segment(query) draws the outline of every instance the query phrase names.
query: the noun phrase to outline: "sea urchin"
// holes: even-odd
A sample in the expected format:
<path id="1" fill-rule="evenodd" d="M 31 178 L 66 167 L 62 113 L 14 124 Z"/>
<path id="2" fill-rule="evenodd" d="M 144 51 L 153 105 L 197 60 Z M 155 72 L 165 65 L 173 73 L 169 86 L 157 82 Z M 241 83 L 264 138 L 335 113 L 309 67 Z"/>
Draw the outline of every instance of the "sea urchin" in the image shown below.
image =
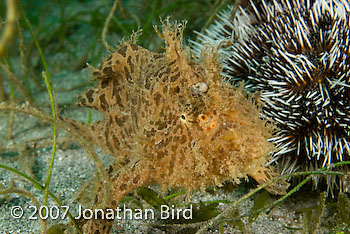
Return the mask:
<path id="1" fill-rule="evenodd" d="M 350 160 L 350 32 L 350 3 L 346 0 L 263 0 L 261 1 L 251 1 L 245 9 L 241 7 L 233 14 L 233 7 L 220 13 L 218 21 L 206 30 L 203 34 L 199 34 L 199 43 L 194 41 L 194 52 L 199 51 L 204 44 L 221 45 L 220 51 L 224 65 L 223 76 L 231 82 L 245 81 L 245 87 L 250 90 L 262 92 L 260 98 L 263 104 L 262 114 L 276 123 L 280 130 L 270 140 L 275 143 L 277 150 L 274 154 L 274 160 L 282 173 L 289 173 L 299 170 L 312 170 L 324 167 L 334 162 Z M 328 187 L 331 191 L 338 180 L 340 190 L 347 190 L 343 183 L 343 179 L 332 176 L 326 176 Z M 313 179 L 317 187 L 319 177 Z"/>

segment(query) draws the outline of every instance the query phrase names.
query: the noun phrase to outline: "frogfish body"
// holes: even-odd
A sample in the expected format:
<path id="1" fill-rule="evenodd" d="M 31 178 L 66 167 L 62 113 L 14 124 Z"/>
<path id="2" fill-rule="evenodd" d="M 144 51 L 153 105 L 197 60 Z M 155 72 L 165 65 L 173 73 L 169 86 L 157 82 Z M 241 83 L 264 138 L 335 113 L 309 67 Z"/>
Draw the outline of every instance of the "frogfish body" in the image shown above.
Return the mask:
<path id="1" fill-rule="evenodd" d="M 104 61 L 100 68 L 92 72 L 98 81 L 97 86 L 86 91 L 79 99 L 79 105 L 93 108 L 104 114 L 104 119 L 90 126 L 91 140 L 107 152 L 115 157 L 118 166 L 112 166 L 112 182 L 110 198 L 112 206 L 116 206 L 124 196 L 139 187 L 149 184 L 158 184 L 164 189 L 178 187 L 185 188 L 191 191 L 213 185 L 220 185 L 227 180 L 239 183 L 240 178 L 254 177 L 260 185 L 276 176 L 271 168 L 265 166 L 269 159 L 269 153 L 273 148 L 267 140 L 271 135 L 271 128 L 267 127 L 266 121 L 259 118 L 259 109 L 241 88 L 234 88 L 228 83 L 223 82 L 220 75 L 221 67 L 217 60 L 217 54 L 213 48 L 204 49 L 200 62 L 193 60 L 182 44 L 184 23 L 171 23 L 167 20 L 163 24 L 162 33 L 156 31 L 165 42 L 166 48 L 164 53 L 154 53 L 136 45 L 136 39 L 121 43 L 117 50 Z M 101 233 L 109 233 L 111 224 L 100 220 L 92 220 L 88 225 L 86 233 L 94 233 L 96 229 Z M 268 191 L 275 194 L 284 194 L 286 188 L 285 184 L 276 183 L 267 187 Z M 101 194 L 96 197 L 96 203 L 101 202 Z"/>

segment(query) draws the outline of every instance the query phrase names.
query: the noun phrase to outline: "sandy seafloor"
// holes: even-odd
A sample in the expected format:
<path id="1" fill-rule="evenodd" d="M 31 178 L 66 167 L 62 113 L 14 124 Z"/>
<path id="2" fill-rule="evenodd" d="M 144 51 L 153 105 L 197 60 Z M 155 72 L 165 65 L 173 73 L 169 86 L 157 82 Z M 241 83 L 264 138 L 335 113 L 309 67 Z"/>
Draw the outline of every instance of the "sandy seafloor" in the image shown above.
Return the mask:
<path id="1" fill-rule="evenodd" d="M 13 167 L 30 174 L 40 181 L 44 181 L 51 155 L 50 140 L 52 133 L 52 125 L 44 124 L 36 119 L 23 115 L 15 115 L 14 138 L 11 142 L 5 141 L 7 135 L 8 113 L 0 113 L 1 117 L 0 128 L 0 137 L 2 146 L 7 142 L 9 148 L 13 145 L 25 145 L 26 140 L 43 137 L 48 139 L 48 148 L 39 149 L 34 153 L 25 153 L 21 159 L 17 153 L 10 153 L 0 154 L 0 163 Z M 53 193 L 60 197 L 64 205 L 68 205 L 72 214 L 76 215 L 78 203 L 75 199 L 78 192 L 83 185 L 93 180 L 95 173 L 95 166 L 84 150 L 78 146 L 65 148 L 60 144 L 56 153 L 55 163 L 50 188 Z M 302 233 L 303 221 L 303 214 L 294 212 L 300 209 L 317 205 L 319 194 L 311 191 L 311 185 L 306 189 L 297 193 L 272 210 L 269 214 L 262 213 L 253 224 L 248 225 L 248 218 L 244 218 L 247 232 L 259 234 L 268 233 Z M 29 207 L 34 204 L 29 199 L 12 193 L 7 197 L 0 197 L 0 234 L 24 233 L 41 233 L 41 224 L 39 220 L 27 220 L 32 211 Z M 235 201 L 255 187 L 253 183 L 243 184 L 231 192 L 221 189 L 203 194 L 198 191 L 191 196 L 190 200 L 195 202 L 202 201 L 225 200 Z M 112 233 L 165 233 L 141 220 L 123 220 Z M 0 168 L 0 184 L 7 187 L 13 181 L 16 187 L 30 191 L 42 204 L 42 193 L 18 176 Z M 59 73 L 53 80 L 55 88 L 74 86 L 77 79 L 69 79 L 73 75 L 78 76 L 82 79 L 88 79 L 88 75 L 84 72 L 74 74 Z M 61 110 L 59 114 L 73 118 L 86 122 L 87 109 L 72 106 Z M 73 103 L 79 91 L 57 93 L 57 99 L 62 103 Z M 334 223 L 334 219 L 325 211 L 318 233 L 329 233 L 330 222 Z M 248 213 L 254 204 L 253 198 L 250 198 L 238 206 L 241 215 Z M 25 215 L 19 219 L 12 218 L 10 211 L 13 206 L 22 206 Z M 225 225 L 224 233 L 241 233 L 238 229 Z M 53 223 L 66 223 L 69 219 L 61 220 L 49 221 L 48 227 Z M 110 158 L 97 149 L 98 154 L 107 162 Z M 38 95 L 37 100 L 45 100 L 47 96 L 46 92 Z M 58 139 L 62 139 L 67 135 L 61 130 Z M 270 203 L 280 197 L 272 196 L 268 199 Z M 218 207 L 222 210 L 230 205 L 222 204 Z M 93 120 L 99 119 L 98 115 L 93 113 Z M 55 205 L 50 198 L 48 207 Z M 214 229 L 210 233 L 220 233 Z"/>
<path id="2" fill-rule="evenodd" d="M 77 203 L 74 198 L 79 190 L 80 186 L 93 178 L 94 172 L 93 164 L 82 148 L 74 150 L 57 150 L 55 165 L 53 172 L 52 182 L 50 187 L 53 193 L 60 196 L 64 204 L 71 207 L 71 211 L 77 208 Z M 307 196 L 304 191 L 302 195 L 298 195 L 289 199 L 280 206 L 274 209 L 268 214 L 262 213 L 252 225 L 246 227 L 249 233 L 261 234 L 266 233 L 302 233 L 295 230 L 289 230 L 285 227 L 301 228 L 303 220 L 301 215 L 295 213 L 295 210 L 315 205 L 317 201 L 317 197 Z M 30 200 L 16 195 L 10 195 L 7 200 L 1 200 L 0 207 L 0 233 L 40 233 L 41 225 L 38 220 L 28 220 L 30 214 L 32 210 L 28 207 L 34 204 Z M 191 196 L 191 200 L 196 201 L 219 200 L 229 200 L 233 201 L 244 195 L 241 190 L 230 193 L 218 189 L 213 193 L 202 194 L 198 192 Z M 126 220 L 124 224 L 124 231 L 116 230 L 112 233 L 165 233 L 154 228 L 150 230 L 145 222 L 133 220 Z M 27 189 L 32 192 L 38 199 L 42 201 L 42 193 L 36 189 L 20 182 L 22 180 L 17 176 L 15 177 L 7 171 L 1 170 L 0 183 L 7 185 L 15 178 L 15 183 L 18 187 Z M 41 167 L 40 176 L 44 175 L 51 155 L 50 151 L 39 153 L 37 157 L 31 159 Z M 10 210 L 12 206 L 20 206 L 25 210 L 25 215 L 20 219 L 15 219 L 11 217 Z M 253 200 L 249 199 L 238 207 L 242 214 L 249 212 L 253 204 Z M 22 167 L 13 157 L 1 158 L 1 163 L 15 167 Z M 226 226 L 225 233 L 241 233 L 237 230 Z M 329 233 L 326 229 L 317 233 Z M 55 204 L 50 200 L 49 207 Z M 226 205 L 221 205 L 222 210 Z M 327 215 L 323 220 L 328 220 Z M 63 221 L 59 220 L 59 222 L 66 222 L 67 219 Z M 274 197 L 270 200 L 272 201 L 277 198 Z M 220 232 L 211 232 L 215 234 Z"/>

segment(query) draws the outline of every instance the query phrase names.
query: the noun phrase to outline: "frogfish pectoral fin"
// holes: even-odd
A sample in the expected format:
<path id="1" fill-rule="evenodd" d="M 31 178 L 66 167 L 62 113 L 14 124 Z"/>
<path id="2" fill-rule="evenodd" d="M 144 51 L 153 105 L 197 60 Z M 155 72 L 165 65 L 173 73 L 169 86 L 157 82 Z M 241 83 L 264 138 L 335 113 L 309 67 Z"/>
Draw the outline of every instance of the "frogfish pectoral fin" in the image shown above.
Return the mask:
<path id="1" fill-rule="evenodd" d="M 269 182 L 274 179 L 278 178 L 279 175 L 271 167 L 267 167 L 261 166 L 261 167 L 257 169 L 252 173 L 250 173 L 250 176 L 255 179 L 258 183 L 260 185 L 262 185 Z M 276 195 L 285 195 L 288 188 L 290 184 L 284 180 L 280 180 L 266 186 L 265 190 L 271 194 Z"/>

